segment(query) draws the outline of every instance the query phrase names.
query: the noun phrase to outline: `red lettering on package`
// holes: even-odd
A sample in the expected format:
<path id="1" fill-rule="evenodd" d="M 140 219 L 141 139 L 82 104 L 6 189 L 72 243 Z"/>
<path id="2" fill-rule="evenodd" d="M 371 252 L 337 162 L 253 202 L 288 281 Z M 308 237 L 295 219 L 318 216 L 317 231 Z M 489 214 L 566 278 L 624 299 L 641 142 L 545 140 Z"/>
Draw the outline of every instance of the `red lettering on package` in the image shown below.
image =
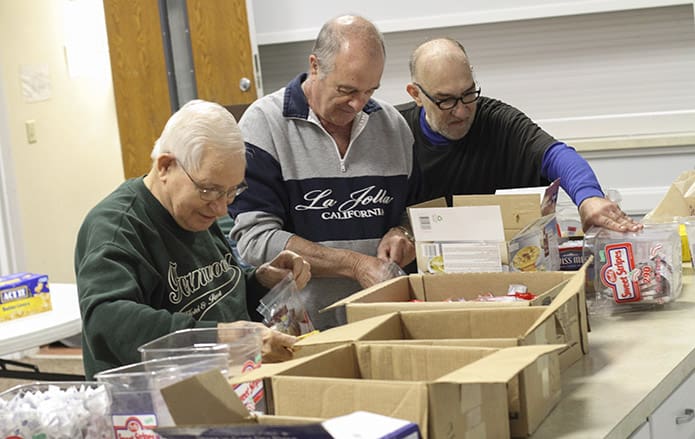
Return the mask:
<path id="1" fill-rule="evenodd" d="M 635 267 L 632 247 L 631 243 L 626 242 L 624 243 L 610 244 L 605 246 L 606 264 L 601 268 L 600 279 L 603 284 L 612 289 L 615 302 L 620 303 L 640 301 L 641 297 L 638 280 L 633 278 L 630 274 Z"/>

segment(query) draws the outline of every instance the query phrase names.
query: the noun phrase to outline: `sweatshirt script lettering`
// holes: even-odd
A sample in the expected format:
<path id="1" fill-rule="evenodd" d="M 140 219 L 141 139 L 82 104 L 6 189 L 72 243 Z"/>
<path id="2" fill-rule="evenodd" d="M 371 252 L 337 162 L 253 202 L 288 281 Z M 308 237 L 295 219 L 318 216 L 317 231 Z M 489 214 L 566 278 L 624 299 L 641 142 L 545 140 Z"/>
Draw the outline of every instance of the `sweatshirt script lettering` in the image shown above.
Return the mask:
<path id="1" fill-rule="evenodd" d="M 356 217 L 363 218 L 384 215 L 384 210 L 374 205 L 388 205 L 393 201 L 394 197 L 388 195 L 388 192 L 384 189 L 377 189 L 372 185 L 350 193 L 349 199 L 344 201 L 338 205 L 339 200 L 331 197 L 333 191 L 330 189 L 308 191 L 302 198 L 310 203 L 307 205 L 299 204 L 295 206 L 295 210 L 299 211 L 312 210 L 320 210 L 333 209 L 337 204 L 337 212 L 325 212 L 321 214 L 321 219 L 348 219 Z M 369 207 L 366 209 L 358 209 L 361 207 Z"/>
<path id="2" fill-rule="evenodd" d="M 178 275 L 177 270 L 177 263 L 173 262 L 169 262 L 168 279 L 169 285 L 172 291 L 169 294 L 169 298 L 172 303 L 176 304 L 180 303 L 183 297 L 188 297 L 193 294 L 202 287 L 204 287 L 227 272 L 233 269 L 234 265 L 233 260 L 233 255 L 230 253 L 226 253 L 223 259 L 214 262 L 206 266 L 201 267 L 183 275 Z"/>

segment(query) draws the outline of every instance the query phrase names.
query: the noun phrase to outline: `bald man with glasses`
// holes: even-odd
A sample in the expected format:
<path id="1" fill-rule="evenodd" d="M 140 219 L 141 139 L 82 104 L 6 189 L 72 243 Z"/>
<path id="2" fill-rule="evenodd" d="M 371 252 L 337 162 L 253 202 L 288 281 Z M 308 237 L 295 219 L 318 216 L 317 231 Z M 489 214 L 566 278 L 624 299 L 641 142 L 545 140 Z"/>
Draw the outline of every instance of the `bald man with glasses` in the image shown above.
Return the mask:
<path id="1" fill-rule="evenodd" d="M 597 178 L 589 165 L 573 148 L 551 136 L 520 111 L 504 102 L 481 95 L 481 88 L 475 80 L 470 62 L 463 46 L 456 39 L 438 38 L 423 43 L 415 49 L 410 60 L 411 83 L 405 88 L 414 101 L 397 107 L 408 123 L 415 138 L 414 154 L 422 169 L 424 185 L 425 199 L 445 197 L 450 205 L 453 195 L 478 194 L 493 194 L 497 189 L 543 186 L 560 177 L 560 184 L 577 206 L 584 231 L 593 225 L 620 231 L 636 231 L 643 228 L 620 209 L 617 204 L 605 198 Z"/>

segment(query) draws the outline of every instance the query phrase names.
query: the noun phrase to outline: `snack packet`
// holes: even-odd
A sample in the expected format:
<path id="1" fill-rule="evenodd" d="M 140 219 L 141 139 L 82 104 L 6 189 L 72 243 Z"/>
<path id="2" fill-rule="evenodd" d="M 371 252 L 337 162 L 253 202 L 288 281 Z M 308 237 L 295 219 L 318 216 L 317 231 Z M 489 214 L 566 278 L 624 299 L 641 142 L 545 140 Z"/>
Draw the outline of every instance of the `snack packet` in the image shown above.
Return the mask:
<path id="1" fill-rule="evenodd" d="M 292 274 L 290 273 L 271 289 L 261 300 L 257 310 L 264 318 L 263 322 L 272 329 L 294 336 L 299 336 L 314 331 L 314 327 L 308 314 L 305 305 L 294 281 Z"/>

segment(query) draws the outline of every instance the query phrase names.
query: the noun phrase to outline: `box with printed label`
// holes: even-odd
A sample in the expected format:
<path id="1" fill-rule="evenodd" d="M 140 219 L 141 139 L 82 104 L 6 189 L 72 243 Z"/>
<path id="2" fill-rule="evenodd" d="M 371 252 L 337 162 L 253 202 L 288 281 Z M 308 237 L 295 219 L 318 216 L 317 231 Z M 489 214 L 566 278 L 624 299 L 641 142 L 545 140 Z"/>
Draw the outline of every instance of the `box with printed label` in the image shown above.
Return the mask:
<path id="1" fill-rule="evenodd" d="M 588 325 L 584 292 L 585 268 L 573 275 L 549 305 L 514 307 L 477 307 L 397 312 L 364 319 L 326 330 L 301 340 L 295 346 L 297 356 L 310 355 L 347 342 L 381 340 L 426 340 L 463 339 L 465 344 L 481 346 L 504 346 L 542 344 L 564 344 L 568 347 L 560 353 L 561 369 L 564 370 L 588 352 Z"/>
<path id="2" fill-rule="evenodd" d="M 521 271 L 557 271 L 562 267 L 559 252 L 559 229 L 555 215 L 551 214 L 540 218 L 528 225 L 508 242 L 510 270 Z"/>
<path id="3" fill-rule="evenodd" d="M 52 310 L 49 284 L 47 275 L 23 272 L 0 277 L 0 321 L 10 320 L 48 311 Z"/>
<path id="4" fill-rule="evenodd" d="M 251 372 L 249 378 L 263 379 L 272 396 L 274 414 L 283 416 L 338 416 L 359 409 L 408 420 L 418 424 L 423 437 L 434 439 L 456 437 L 525 437 L 533 432 L 558 401 L 560 394 L 560 376 L 557 352 L 562 346 L 555 345 L 512 347 L 503 349 L 444 346 L 427 346 L 356 343 L 346 344 L 312 356 L 274 364 L 266 364 Z M 246 378 L 240 376 L 232 379 L 232 384 Z"/>

